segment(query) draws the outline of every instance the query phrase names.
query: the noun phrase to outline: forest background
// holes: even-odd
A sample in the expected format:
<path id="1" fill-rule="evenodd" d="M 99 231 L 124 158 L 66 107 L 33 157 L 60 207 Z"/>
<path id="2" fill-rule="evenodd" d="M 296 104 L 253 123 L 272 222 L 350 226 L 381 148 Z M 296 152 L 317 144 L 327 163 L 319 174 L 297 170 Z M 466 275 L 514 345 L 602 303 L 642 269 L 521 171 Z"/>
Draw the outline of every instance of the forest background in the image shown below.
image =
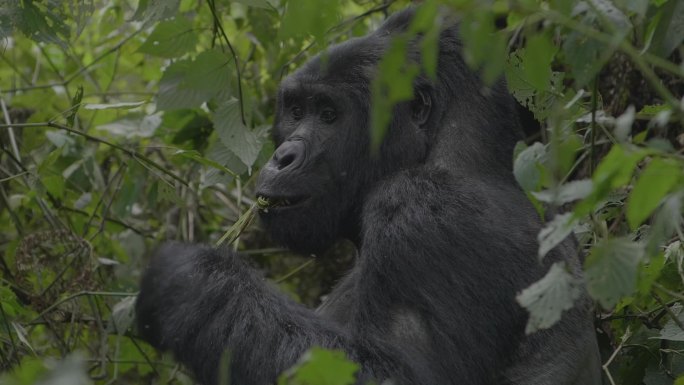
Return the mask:
<path id="1" fill-rule="evenodd" d="M 245 221 L 253 202 L 254 177 L 273 151 L 268 135 L 274 112 L 274 98 L 279 80 L 327 46 L 369 32 L 393 12 L 411 5 L 408 0 L 0 0 L 0 384 L 192 384 L 185 370 L 138 339 L 132 325 L 136 287 L 149 250 L 164 239 L 214 243 L 227 239 L 294 299 L 314 307 L 354 259 L 354 249 L 344 242 L 321 256 L 295 255 L 273 245 L 256 222 Z M 545 278 L 518 294 L 518 302 L 530 311 L 529 332 L 552 325 L 573 302 L 582 284 L 596 301 L 596 324 L 607 384 L 684 384 L 684 240 L 682 208 L 684 201 L 684 1 L 675 0 L 427 0 L 416 3 L 422 16 L 412 30 L 423 35 L 423 72 L 435 71 L 435 44 L 446 6 L 460 16 L 465 58 L 487 83 L 504 76 L 511 92 L 523 108 L 527 139 L 517 146 L 513 172 L 542 217 L 551 218 L 539 235 L 539 259 L 571 233 L 580 241 L 585 273 L 583 281 L 572 277 L 562 265 L 554 265 Z M 410 97 L 413 68 L 405 62 L 402 44 L 395 44 L 382 62 L 383 70 L 374 85 L 372 138 L 381 139 L 392 104 Z M 279 380 L 282 384 L 351 385 L 356 367 L 336 352 L 313 350 Z"/>

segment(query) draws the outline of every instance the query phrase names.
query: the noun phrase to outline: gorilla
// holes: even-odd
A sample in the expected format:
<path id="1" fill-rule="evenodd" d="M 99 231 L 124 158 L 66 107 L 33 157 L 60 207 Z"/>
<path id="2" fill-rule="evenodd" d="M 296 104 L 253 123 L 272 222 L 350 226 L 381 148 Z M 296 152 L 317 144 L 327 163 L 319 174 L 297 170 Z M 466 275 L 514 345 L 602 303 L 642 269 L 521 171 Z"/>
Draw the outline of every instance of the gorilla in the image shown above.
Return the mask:
<path id="1" fill-rule="evenodd" d="M 436 80 L 421 74 L 414 81 L 414 99 L 398 104 L 379 149 L 372 149 L 370 135 L 370 86 L 379 62 L 394 36 L 407 32 L 415 10 L 410 9 L 391 16 L 376 32 L 329 48 L 323 55 L 314 58 L 282 82 L 278 93 L 273 138 L 278 148 L 259 174 L 256 191 L 258 200 L 269 203 L 258 214 L 273 240 L 297 252 L 316 253 L 326 250 L 338 239 L 351 239 L 359 253 L 354 265 L 315 311 L 300 305 L 278 291 L 230 249 L 193 244 L 165 243 L 156 250 L 143 277 L 136 307 L 140 334 L 156 348 L 173 352 L 176 359 L 188 367 L 202 384 L 211 385 L 219 383 L 219 368 L 226 367 L 231 385 L 271 384 L 312 346 L 343 350 L 349 359 L 359 363 L 358 384 L 388 381 L 398 385 L 495 384 L 520 385 L 596 385 L 601 383 L 600 361 L 592 319 L 592 303 L 585 293 L 554 327 L 525 335 L 528 313 L 515 301 L 516 294 L 544 276 L 551 263 L 563 260 L 576 277 L 581 274 L 576 245 L 570 238 L 539 263 L 536 237 L 543 223 L 512 175 L 512 153 L 520 132 L 515 104 L 502 81 L 488 88 L 464 61 L 456 24 L 445 27 L 440 34 Z M 408 59 L 419 64 L 422 55 L 416 41 L 409 46 Z"/>

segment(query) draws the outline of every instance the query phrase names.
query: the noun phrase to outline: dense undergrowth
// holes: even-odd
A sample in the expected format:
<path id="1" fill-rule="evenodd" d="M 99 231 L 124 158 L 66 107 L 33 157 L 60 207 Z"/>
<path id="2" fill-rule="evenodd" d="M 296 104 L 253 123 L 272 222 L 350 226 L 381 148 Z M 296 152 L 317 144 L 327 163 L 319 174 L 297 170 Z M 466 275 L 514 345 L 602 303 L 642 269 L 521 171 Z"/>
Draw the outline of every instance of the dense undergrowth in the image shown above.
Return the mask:
<path id="1" fill-rule="evenodd" d="M 410 5 L 408 1 L 354 0 L 208 0 L 47 0 L 43 2 L 0 0 L 0 326 L 0 382 L 11 384 L 53 383 L 88 384 L 191 383 L 183 368 L 152 350 L 130 330 L 137 283 L 146 252 L 163 238 L 216 243 L 252 204 L 254 176 L 273 150 L 268 138 L 277 84 L 282 77 L 329 44 L 367 33 L 390 13 Z M 529 332 L 552 325 L 571 304 L 580 285 L 586 285 L 597 306 L 596 321 L 607 384 L 684 384 L 684 233 L 681 226 L 684 197 L 684 48 L 684 2 L 676 0 L 513 0 L 509 1 L 431 0 L 420 2 L 422 19 L 412 29 L 424 35 L 424 71 L 434 71 L 434 43 L 445 13 L 440 6 L 453 8 L 460 17 L 466 57 L 488 83 L 504 75 L 512 93 L 526 110 L 528 140 L 517 147 L 514 174 L 548 224 L 539 235 L 539 258 L 573 232 L 586 254 L 584 281 L 572 277 L 561 263 L 554 266 L 546 277 L 518 295 L 518 301 L 530 311 Z M 271 245 L 255 222 L 237 237 L 235 245 L 269 273 L 269 277 L 298 300 L 314 306 L 353 258 L 354 249 L 343 243 L 324 256 L 296 256 Z M 411 68 L 403 63 L 403 42 L 398 42 L 383 62 L 373 101 L 373 137 L 380 140 L 391 105 L 410 95 Z M 337 353 L 315 350 L 281 380 L 291 384 L 350 384 L 355 367 Z"/>

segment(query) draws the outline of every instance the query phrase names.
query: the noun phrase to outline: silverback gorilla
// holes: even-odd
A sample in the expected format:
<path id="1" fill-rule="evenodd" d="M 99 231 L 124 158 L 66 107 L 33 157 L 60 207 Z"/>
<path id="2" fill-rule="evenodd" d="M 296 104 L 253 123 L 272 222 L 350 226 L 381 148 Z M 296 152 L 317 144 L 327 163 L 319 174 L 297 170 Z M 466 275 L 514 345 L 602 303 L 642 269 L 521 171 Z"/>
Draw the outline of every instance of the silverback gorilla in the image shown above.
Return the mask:
<path id="1" fill-rule="evenodd" d="M 329 48 L 324 57 L 316 57 L 280 84 L 273 133 L 278 148 L 259 176 L 256 194 L 273 205 L 259 215 L 274 240 L 302 253 L 322 252 L 340 237 L 352 240 L 359 250 L 355 265 L 317 310 L 308 309 L 280 293 L 230 250 L 193 244 L 167 243 L 157 249 L 144 275 L 137 303 L 138 326 L 144 338 L 158 348 L 171 351 L 204 384 L 217 384 L 221 356 L 229 350 L 231 385 L 271 384 L 311 346 L 339 349 L 361 365 L 357 383 L 390 381 L 400 385 L 493 384 L 524 385 L 593 385 L 601 383 L 598 351 L 591 316 L 591 303 L 586 295 L 552 328 L 525 336 L 527 313 L 515 302 L 516 293 L 543 277 L 551 262 L 563 260 L 579 275 L 576 246 L 571 239 L 555 249 L 542 264 L 537 261 L 537 234 L 543 224 L 512 176 L 512 150 L 518 138 L 518 118 L 511 98 L 502 82 L 487 89 L 463 61 L 456 25 L 444 29 L 440 37 L 437 79 L 419 76 L 414 83 L 414 100 L 396 105 L 391 124 L 378 152 L 371 151 L 369 131 L 370 85 L 376 66 L 394 36 L 407 30 L 414 11 L 408 10 L 392 16 L 375 33 Z M 417 63 L 421 59 L 418 47 L 407 54 Z"/>

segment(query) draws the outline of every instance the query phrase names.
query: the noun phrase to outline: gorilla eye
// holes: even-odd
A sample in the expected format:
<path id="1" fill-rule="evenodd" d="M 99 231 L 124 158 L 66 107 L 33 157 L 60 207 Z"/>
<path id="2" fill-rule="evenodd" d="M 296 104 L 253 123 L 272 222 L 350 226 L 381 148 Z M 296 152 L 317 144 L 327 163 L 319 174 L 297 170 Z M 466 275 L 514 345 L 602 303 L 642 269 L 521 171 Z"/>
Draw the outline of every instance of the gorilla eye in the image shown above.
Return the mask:
<path id="1" fill-rule="evenodd" d="M 321 117 L 322 121 L 326 123 L 332 123 L 336 118 L 336 114 L 334 110 L 329 108 L 322 110 Z"/>
<path id="2" fill-rule="evenodd" d="M 299 120 L 303 118 L 304 114 L 303 110 L 301 107 L 301 106 L 296 105 L 291 108 L 291 113 L 292 117 L 296 120 Z"/>

